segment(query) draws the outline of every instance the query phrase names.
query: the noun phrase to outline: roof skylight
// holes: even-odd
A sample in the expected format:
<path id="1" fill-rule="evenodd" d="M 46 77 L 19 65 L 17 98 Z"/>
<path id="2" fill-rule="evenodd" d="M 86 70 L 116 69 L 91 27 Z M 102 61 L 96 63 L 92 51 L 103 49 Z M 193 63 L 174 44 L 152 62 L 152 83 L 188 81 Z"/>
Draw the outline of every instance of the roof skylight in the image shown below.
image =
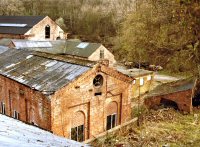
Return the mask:
<path id="1" fill-rule="evenodd" d="M 78 45 L 77 44 L 77 48 L 85 48 L 90 44 L 88 43 L 83 42 Z"/>
<path id="2" fill-rule="evenodd" d="M 22 24 L 8 23 L 0 23 L 0 27 L 24 27 L 28 24 Z"/>

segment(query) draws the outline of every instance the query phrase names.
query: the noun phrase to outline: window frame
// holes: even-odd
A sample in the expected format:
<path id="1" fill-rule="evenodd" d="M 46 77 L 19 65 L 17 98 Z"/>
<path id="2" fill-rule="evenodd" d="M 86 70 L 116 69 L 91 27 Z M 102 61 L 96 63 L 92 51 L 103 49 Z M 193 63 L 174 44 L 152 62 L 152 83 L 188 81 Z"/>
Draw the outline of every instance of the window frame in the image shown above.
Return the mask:
<path id="1" fill-rule="evenodd" d="M 107 120 L 106 120 L 106 130 L 109 130 L 117 126 L 117 113 L 113 113 L 113 114 L 107 116 Z M 109 120 L 110 123 L 110 127 L 108 121 Z M 113 117 L 114 117 L 114 121 L 113 121 Z M 108 119 L 110 117 L 110 120 Z M 114 123 L 113 123 L 114 122 Z"/>
<path id="2" fill-rule="evenodd" d="M 6 106 L 4 102 L 1 102 L 1 114 L 4 114 L 5 116 L 6 112 Z"/>
<path id="3" fill-rule="evenodd" d="M 94 79 L 93 79 L 93 85 L 94 87 L 99 88 L 99 87 L 103 86 L 104 80 L 103 76 L 101 74 L 99 74 L 94 77 Z M 97 79 L 97 80 L 96 79 Z M 96 81 L 95 80 L 96 80 Z"/>
<path id="4" fill-rule="evenodd" d="M 103 49 L 100 49 L 100 59 L 104 59 L 104 54 L 105 56 L 104 51 Z"/>
<path id="5" fill-rule="evenodd" d="M 139 82 L 140 80 L 139 85 L 142 86 L 144 85 L 144 78 L 142 77 L 143 78 L 139 78 Z"/>
<path id="6" fill-rule="evenodd" d="M 72 128 L 71 129 L 71 139 L 76 141 L 83 142 L 85 139 L 84 128 L 84 124 L 82 125 L 80 125 L 76 127 Z M 72 133 L 74 132 L 74 138 L 75 137 L 74 139 L 72 135 L 73 135 Z"/>
<path id="7" fill-rule="evenodd" d="M 147 81 L 150 81 L 152 78 L 152 76 L 150 75 L 147 76 Z"/>
<path id="8" fill-rule="evenodd" d="M 13 110 L 13 118 L 19 120 L 19 112 L 15 110 Z"/>
<path id="9" fill-rule="evenodd" d="M 51 35 L 51 29 L 50 25 L 46 25 L 45 28 L 45 39 L 50 39 Z M 47 29 L 48 29 L 48 30 L 47 31 Z"/>

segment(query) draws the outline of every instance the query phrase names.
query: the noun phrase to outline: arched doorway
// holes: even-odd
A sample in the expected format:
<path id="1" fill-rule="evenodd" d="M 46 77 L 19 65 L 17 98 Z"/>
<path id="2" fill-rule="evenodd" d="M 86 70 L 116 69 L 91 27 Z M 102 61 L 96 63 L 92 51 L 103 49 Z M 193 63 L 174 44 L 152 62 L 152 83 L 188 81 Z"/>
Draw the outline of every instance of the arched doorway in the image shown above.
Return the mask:
<path id="1" fill-rule="evenodd" d="M 178 106 L 177 103 L 171 100 L 165 98 L 161 98 L 160 103 L 162 105 L 166 108 L 170 107 L 171 108 L 175 108 L 173 109 L 178 110 Z"/>
<path id="2" fill-rule="evenodd" d="M 117 122 L 118 116 L 117 118 L 118 114 L 118 107 L 117 102 L 111 102 L 107 105 L 106 110 L 106 117 L 107 115 L 106 120 L 106 130 L 108 130 L 114 128 L 116 125 L 117 127 Z"/>
<path id="3" fill-rule="evenodd" d="M 77 141 L 81 142 L 85 140 L 85 130 L 84 132 L 85 124 L 85 116 L 84 112 L 80 111 L 79 111 L 75 113 L 72 118 L 71 133 L 71 139 Z"/>

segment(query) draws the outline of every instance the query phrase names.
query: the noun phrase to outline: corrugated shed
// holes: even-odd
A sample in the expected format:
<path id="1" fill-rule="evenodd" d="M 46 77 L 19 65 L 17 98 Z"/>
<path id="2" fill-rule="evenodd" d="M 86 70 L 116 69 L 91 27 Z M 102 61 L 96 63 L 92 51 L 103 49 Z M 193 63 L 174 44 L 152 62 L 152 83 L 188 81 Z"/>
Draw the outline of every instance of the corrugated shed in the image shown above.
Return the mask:
<path id="1" fill-rule="evenodd" d="M 11 49 L 1 54 L 0 55 L 0 74 L 16 81 L 27 86 L 42 92 L 47 95 L 53 93 L 64 86 L 68 84 L 75 79 L 87 71 L 90 70 L 90 67 L 85 66 L 66 62 L 52 59 L 43 57 L 41 56 L 33 55 L 33 51 L 21 50 L 11 50 Z"/>
<path id="2" fill-rule="evenodd" d="M 29 30 L 35 25 L 43 19 L 46 17 L 44 16 L 0 16 L 0 23 L 3 24 L 26 24 L 26 26 L 22 27 L 17 27 L 16 25 L 12 26 L 0 26 L 0 33 L 5 34 L 24 34 Z"/>

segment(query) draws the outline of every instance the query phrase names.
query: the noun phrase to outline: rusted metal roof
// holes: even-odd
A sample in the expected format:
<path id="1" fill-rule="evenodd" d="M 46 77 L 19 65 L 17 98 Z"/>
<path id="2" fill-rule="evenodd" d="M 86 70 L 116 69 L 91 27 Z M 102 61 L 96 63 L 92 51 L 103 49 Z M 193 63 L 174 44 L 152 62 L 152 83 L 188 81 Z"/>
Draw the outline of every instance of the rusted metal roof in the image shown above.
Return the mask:
<path id="1" fill-rule="evenodd" d="M 0 16 L 0 33 L 5 34 L 24 34 L 29 30 L 35 25 L 43 19 L 46 17 L 44 16 Z"/>
<path id="2" fill-rule="evenodd" d="M 11 49 L 1 54 L 0 55 L 0 74 L 18 82 L 27 86 L 33 89 L 35 89 L 47 95 L 49 95 L 53 93 L 64 86 L 68 84 L 75 79 L 81 75 L 85 72 L 91 69 L 90 67 L 71 63 L 59 60 L 52 59 L 41 56 L 39 56 L 32 51 L 24 50 L 14 50 Z"/>

